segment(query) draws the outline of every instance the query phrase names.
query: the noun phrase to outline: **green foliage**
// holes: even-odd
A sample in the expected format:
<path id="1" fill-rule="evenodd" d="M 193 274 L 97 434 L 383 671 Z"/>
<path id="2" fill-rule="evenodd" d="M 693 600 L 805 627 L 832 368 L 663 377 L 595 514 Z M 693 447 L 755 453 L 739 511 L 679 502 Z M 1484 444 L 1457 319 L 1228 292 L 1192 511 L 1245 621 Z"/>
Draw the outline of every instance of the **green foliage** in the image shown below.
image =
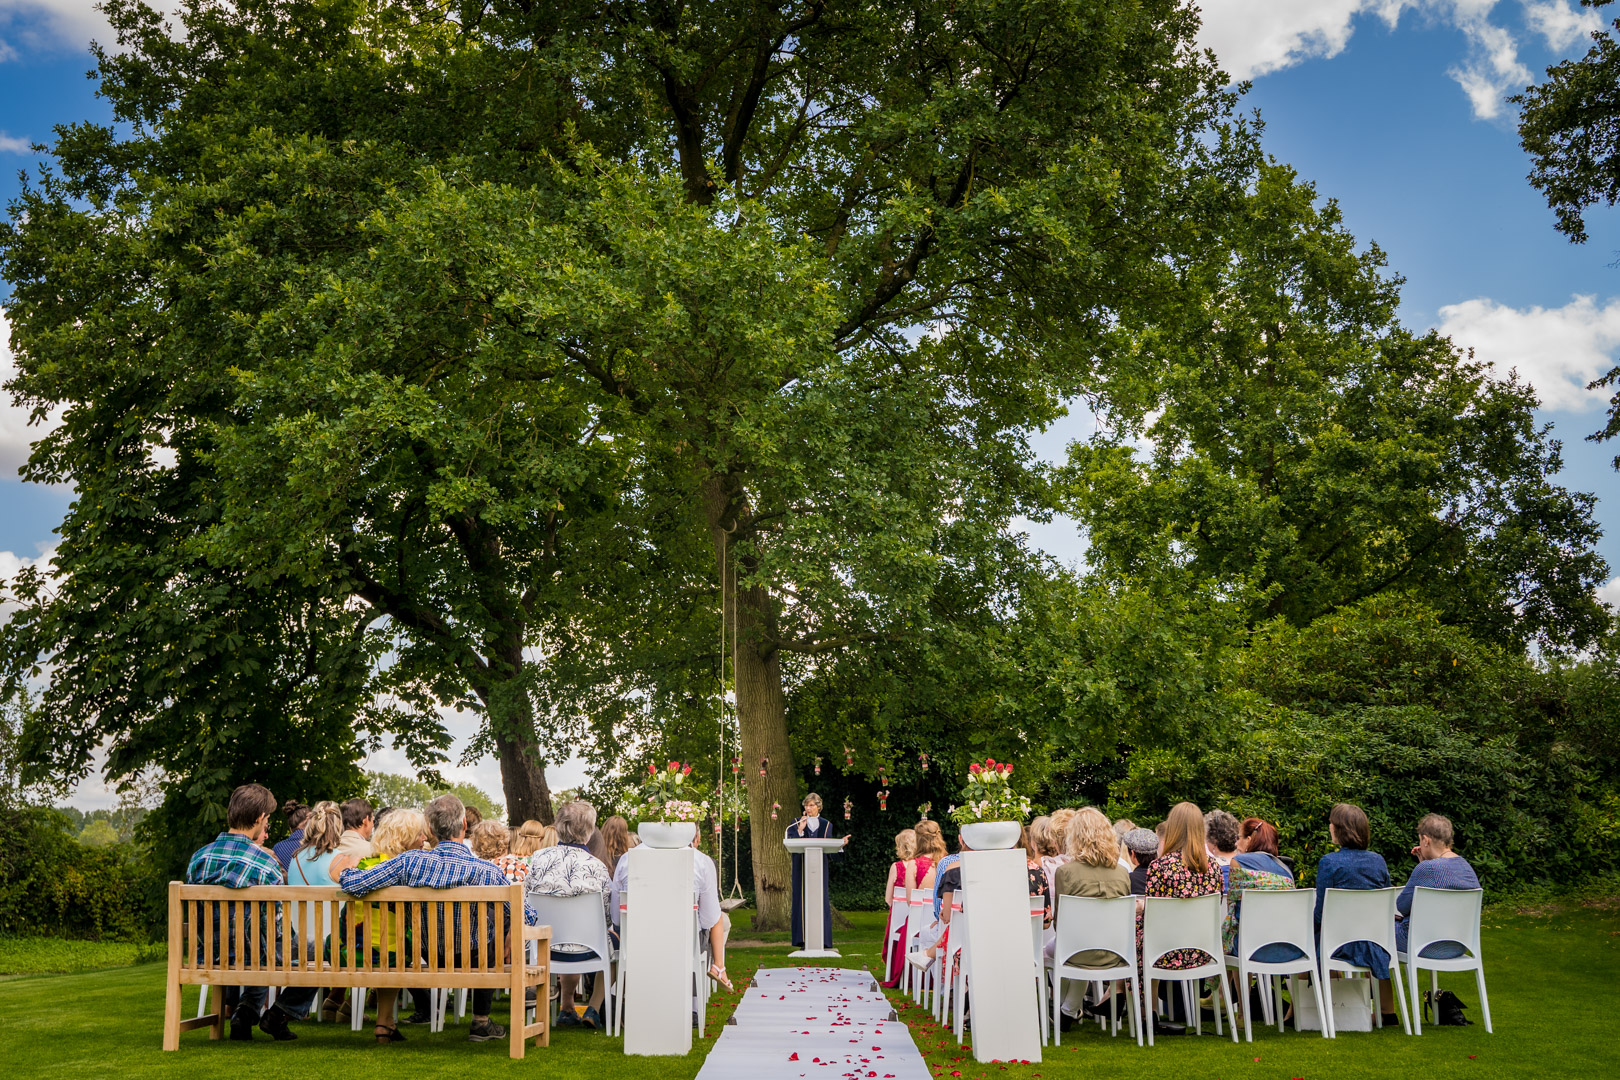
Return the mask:
<path id="1" fill-rule="evenodd" d="M 464 805 L 477 809 L 486 819 L 502 820 L 506 816 L 503 805 L 481 789 L 470 783 L 435 785 L 411 777 L 373 771 L 365 774 L 367 799 L 377 808 L 389 807 L 422 809 L 428 802 L 442 794 L 451 794 L 460 799 Z"/>
<path id="2" fill-rule="evenodd" d="M 166 909 L 158 882 L 162 879 L 143 852 L 125 843 L 91 847 L 79 843 L 69 831 L 65 816 L 44 807 L 20 807 L 0 815 L 0 935 L 49 935 L 96 940 L 143 941 L 160 927 Z"/>
<path id="3" fill-rule="evenodd" d="M 1415 336 L 1396 321 L 1399 280 L 1385 277 L 1379 249 L 1358 250 L 1334 202 L 1318 203 L 1315 190 L 1283 166 L 1259 167 L 1253 192 L 1236 195 L 1213 225 L 1224 241 L 1184 265 L 1185 307 L 1137 337 L 1131 366 L 1148 374 L 1111 382 L 1098 435 L 1074 446 L 1060 480 L 1069 505 L 1089 533 L 1091 561 L 1106 573 L 1132 576 L 1159 561 L 1183 565 L 1191 579 L 1224 588 L 1249 582 L 1254 622 L 1283 615 L 1297 626 L 1385 591 L 1411 592 L 1482 640 L 1563 650 L 1589 647 L 1607 632 L 1610 616 L 1592 595 L 1608 572 L 1595 547 L 1594 497 L 1559 487 L 1560 446 L 1534 418 L 1535 394 L 1514 378 L 1502 382 L 1437 335 Z M 1145 455 L 1131 439 L 1152 440 Z"/>
<path id="4" fill-rule="evenodd" d="M 1410 870 L 1417 821 L 1428 812 L 1443 813 L 1455 822 L 1458 851 L 1471 860 L 1490 890 L 1510 890 L 1538 882 L 1575 883 L 1620 855 L 1616 788 L 1607 776 L 1611 754 L 1566 737 L 1578 731 L 1612 730 L 1620 682 L 1612 671 L 1550 672 L 1473 640 L 1409 599 L 1383 598 L 1337 612 L 1301 629 L 1280 621 L 1263 627 L 1249 652 L 1235 659 L 1237 682 L 1259 699 L 1242 724 L 1211 744 L 1141 751 L 1130 758 L 1128 774 L 1114 788 L 1113 810 L 1143 821 L 1156 820 L 1181 799 L 1276 823 L 1284 853 L 1299 858 L 1303 881 L 1311 878 L 1315 862 L 1330 849 L 1325 823 L 1334 802 L 1362 805 L 1373 824 L 1373 847 L 1386 857 L 1398 881 Z M 1580 683 L 1602 681 L 1602 695 Z"/>
<path id="5" fill-rule="evenodd" d="M 0 937 L 0 975 L 33 975 L 74 973 L 165 961 L 167 954 L 167 943 L 91 941 L 44 937 Z"/>

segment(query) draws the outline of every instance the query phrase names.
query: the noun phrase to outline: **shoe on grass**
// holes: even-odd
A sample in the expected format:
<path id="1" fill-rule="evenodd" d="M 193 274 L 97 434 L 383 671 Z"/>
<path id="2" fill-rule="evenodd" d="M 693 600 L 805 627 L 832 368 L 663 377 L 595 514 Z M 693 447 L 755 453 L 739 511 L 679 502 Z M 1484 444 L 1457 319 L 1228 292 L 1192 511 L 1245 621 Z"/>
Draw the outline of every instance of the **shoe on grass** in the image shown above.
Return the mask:
<path id="1" fill-rule="evenodd" d="M 289 1030 L 289 1015 L 277 1005 L 271 1005 L 262 1015 L 259 1021 L 259 1027 L 277 1041 L 292 1041 L 298 1037 Z"/>
<path id="2" fill-rule="evenodd" d="M 252 1031 L 254 1026 L 254 1021 L 233 1016 L 230 1021 L 229 1028 L 230 1028 L 229 1037 L 230 1041 L 253 1041 Z"/>
<path id="3" fill-rule="evenodd" d="M 468 1037 L 468 1041 L 475 1042 L 482 1042 L 503 1039 L 507 1033 L 506 1028 L 487 1019 L 474 1021 L 471 1026 Z"/>
<path id="4" fill-rule="evenodd" d="M 406 1025 L 416 1025 L 429 1024 L 431 1021 L 431 1016 L 425 1012 L 413 1012 L 410 1016 L 402 1018 L 399 1022 Z"/>
<path id="5" fill-rule="evenodd" d="M 555 1026 L 560 1028 L 565 1027 L 577 1027 L 582 1026 L 582 1022 L 577 1013 L 571 1008 L 564 1008 L 559 1013 L 556 1021 Z"/>
<path id="6" fill-rule="evenodd" d="M 584 1026 L 593 1030 L 601 1030 L 604 1026 L 598 1011 L 595 1007 L 587 1007 L 580 1021 Z"/>

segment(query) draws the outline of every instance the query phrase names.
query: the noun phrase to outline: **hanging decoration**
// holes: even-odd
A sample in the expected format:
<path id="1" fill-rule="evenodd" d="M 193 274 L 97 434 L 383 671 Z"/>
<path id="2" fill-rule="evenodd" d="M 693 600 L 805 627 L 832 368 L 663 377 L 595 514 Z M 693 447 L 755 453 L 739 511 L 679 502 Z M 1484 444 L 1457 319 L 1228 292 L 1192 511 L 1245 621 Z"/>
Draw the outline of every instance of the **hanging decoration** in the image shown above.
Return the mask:
<path id="1" fill-rule="evenodd" d="M 844 755 L 846 759 L 846 769 L 853 766 L 853 749 L 846 746 L 844 748 Z"/>
<path id="2" fill-rule="evenodd" d="M 878 765 L 878 775 L 880 787 L 887 787 L 886 766 L 882 765 Z"/>
<path id="3" fill-rule="evenodd" d="M 853 803 L 851 798 L 846 796 L 844 803 L 844 820 L 850 820 L 852 815 Z"/>
<path id="4" fill-rule="evenodd" d="M 740 772 L 740 764 L 742 759 L 739 757 L 732 757 L 731 762 L 731 770 L 734 776 Z"/>
<path id="5" fill-rule="evenodd" d="M 879 801 L 880 811 L 886 811 L 886 807 L 887 799 L 890 793 L 887 789 L 877 791 L 877 797 Z"/>
<path id="6" fill-rule="evenodd" d="M 769 759 L 766 757 L 761 759 L 759 769 L 759 775 L 762 779 L 767 776 L 767 770 Z"/>
<path id="7" fill-rule="evenodd" d="M 814 775 L 820 776 L 821 772 L 821 765 L 822 759 L 819 755 L 814 757 Z"/>
<path id="8" fill-rule="evenodd" d="M 919 752 L 919 759 L 921 767 L 921 771 L 924 773 L 928 772 L 929 768 L 929 755 L 925 752 Z"/>
<path id="9" fill-rule="evenodd" d="M 779 802 L 773 802 L 771 814 L 771 818 L 773 821 L 777 820 L 781 806 Z"/>
<path id="10" fill-rule="evenodd" d="M 932 808 L 931 802 L 925 802 L 919 805 L 919 809 L 920 820 L 929 820 L 928 815 Z"/>

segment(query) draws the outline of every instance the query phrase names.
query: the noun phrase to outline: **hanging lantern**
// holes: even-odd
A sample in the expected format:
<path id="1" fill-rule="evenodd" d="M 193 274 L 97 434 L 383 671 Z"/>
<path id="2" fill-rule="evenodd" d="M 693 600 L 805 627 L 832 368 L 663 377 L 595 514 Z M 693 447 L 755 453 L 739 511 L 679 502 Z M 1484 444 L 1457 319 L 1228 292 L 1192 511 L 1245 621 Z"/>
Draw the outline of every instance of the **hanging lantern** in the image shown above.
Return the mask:
<path id="1" fill-rule="evenodd" d="M 773 802 L 771 814 L 771 818 L 773 821 L 778 819 L 778 813 L 780 809 L 780 802 Z"/>
<path id="2" fill-rule="evenodd" d="M 877 791 L 877 797 L 879 801 L 880 811 L 886 811 L 886 805 L 887 799 L 890 793 L 887 789 Z"/>
<path id="3" fill-rule="evenodd" d="M 819 755 L 814 758 L 814 774 L 818 777 L 821 773 L 821 763 L 822 759 Z"/>
<path id="4" fill-rule="evenodd" d="M 851 797 L 846 796 L 844 803 L 844 820 L 851 820 L 853 804 Z"/>
<path id="5" fill-rule="evenodd" d="M 853 749 L 846 746 L 844 749 L 844 753 L 846 760 L 846 769 L 853 766 Z"/>
<path id="6" fill-rule="evenodd" d="M 768 757 L 766 757 L 761 759 L 759 770 L 759 775 L 763 778 L 767 776 Z"/>
<path id="7" fill-rule="evenodd" d="M 731 770 L 734 776 L 740 772 L 741 757 L 733 757 L 731 760 Z"/>
<path id="8" fill-rule="evenodd" d="M 880 786 L 887 787 L 886 766 L 879 765 L 878 769 Z"/>
<path id="9" fill-rule="evenodd" d="M 919 759 L 922 772 L 926 773 L 929 768 L 929 755 L 925 752 L 919 752 Z"/>
<path id="10" fill-rule="evenodd" d="M 720 836 L 722 829 L 722 825 L 721 820 L 717 817 L 713 824 L 713 831 L 716 836 Z"/>

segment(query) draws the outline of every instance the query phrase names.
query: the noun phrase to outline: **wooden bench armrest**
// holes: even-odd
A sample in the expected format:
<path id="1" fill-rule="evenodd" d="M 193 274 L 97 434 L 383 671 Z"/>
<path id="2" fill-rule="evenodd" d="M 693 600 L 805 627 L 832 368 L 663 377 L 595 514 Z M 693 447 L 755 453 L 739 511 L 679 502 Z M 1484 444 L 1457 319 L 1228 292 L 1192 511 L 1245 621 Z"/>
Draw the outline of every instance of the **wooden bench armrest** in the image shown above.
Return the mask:
<path id="1" fill-rule="evenodd" d="M 552 933 L 550 925 L 544 925 L 530 926 L 525 924 L 523 928 L 523 936 L 524 940 L 534 940 L 549 939 Z"/>

